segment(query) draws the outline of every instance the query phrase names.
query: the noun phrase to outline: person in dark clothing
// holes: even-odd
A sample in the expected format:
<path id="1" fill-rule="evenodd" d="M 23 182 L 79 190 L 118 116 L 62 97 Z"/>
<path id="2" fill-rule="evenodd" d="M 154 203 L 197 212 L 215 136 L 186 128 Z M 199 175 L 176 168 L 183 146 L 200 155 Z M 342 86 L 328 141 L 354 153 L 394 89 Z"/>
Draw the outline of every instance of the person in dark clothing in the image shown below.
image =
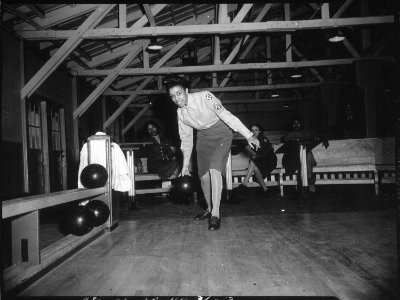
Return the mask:
<path id="1" fill-rule="evenodd" d="M 300 157 L 298 140 L 310 138 L 304 131 L 304 119 L 298 114 L 293 116 L 290 123 L 291 125 L 291 131 L 287 132 L 282 138 L 282 142 L 285 143 L 285 151 L 282 158 L 282 165 L 285 169 L 286 175 L 292 175 L 297 171 L 300 175 Z M 313 169 L 317 164 L 314 157 L 312 150 L 308 149 L 306 151 L 307 179 L 310 192 L 315 192 L 315 187 L 316 177 L 313 173 Z M 328 141 L 325 139 L 321 140 L 326 149 L 329 145 Z M 319 140 L 316 137 L 315 140 Z"/>
<path id="2" fill-rule="evenodd" d="M 149 173 L 154 173 L 159 175 L 161 179 L 166 179 L 175 178 L 179 174 L 180 170 L 180 164 L 177 159 L 176 154 L 176 148 L 172 145 L 171 141 L 160 134 L 160 127 L 155 121 L 150 120 L 146 122 L 144 127 L 150 137 L 150 141 L 153 143 L 149 146 L 146 146 L 144 151 L 147 158 L 147 168 Z"/>
<path id="3" fill-rule="evenodd" d="M 257 181 L 260 185 L 264 192 L 268 192 L 268 188 L 264 180 L 277 166 L 277 157 L 271 144 L 267 137 L 263 133 L 263 131 L 260 125 L 254 124 L 249 127 L 254 136 L 258 139 L 260 143 L 260 147 L 256 149 L 256 150 L 247 145 L 245 148 L 250 157 L 249 166 L 247 170 L 246 175 L 241 185 L 235 190 L 239 192 L 243 192 L 247 189 L 247 185 L 251 176 L 254 174 Z"/>

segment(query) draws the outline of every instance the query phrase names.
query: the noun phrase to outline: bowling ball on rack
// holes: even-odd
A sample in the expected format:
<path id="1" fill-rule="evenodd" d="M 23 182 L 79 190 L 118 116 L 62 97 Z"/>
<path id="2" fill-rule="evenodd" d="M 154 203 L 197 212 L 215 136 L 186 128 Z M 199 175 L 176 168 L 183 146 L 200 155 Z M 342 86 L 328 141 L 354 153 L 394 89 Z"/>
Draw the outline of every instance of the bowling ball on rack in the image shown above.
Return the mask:
<path id="1" fill-rule="evenodd" d="M 108 175 L 107 171 L 105 167 L 99 164 L 88 164 L 82 171 L 80 177 L 81 182 L 83 186 L 90 189 L 102 187 L 106 184 L 108 179 Z"/>
<path id="2" fill-rule="evenodd" d="M 92 230 L 94 226 L 93 222 L 95 218 L 94 213 L 90 209 L 85 206 L 76 206 L 71 209 L 68 213 L 64 221 L 66 222 L 66 227 L 69 233 L 77 236 L 81 236 L 87 234 Z"/>
<path id="3" fill-rule="evenodd" d="M 101 225 L 105 223 L 108 219 L 110 215 L 110 210 L 107 204 L 100 200 L 91 200 L 90 202 L 86 204 L 86 207 L 91 210 L 94 214 L 93 225 L 96 227 Z"/>

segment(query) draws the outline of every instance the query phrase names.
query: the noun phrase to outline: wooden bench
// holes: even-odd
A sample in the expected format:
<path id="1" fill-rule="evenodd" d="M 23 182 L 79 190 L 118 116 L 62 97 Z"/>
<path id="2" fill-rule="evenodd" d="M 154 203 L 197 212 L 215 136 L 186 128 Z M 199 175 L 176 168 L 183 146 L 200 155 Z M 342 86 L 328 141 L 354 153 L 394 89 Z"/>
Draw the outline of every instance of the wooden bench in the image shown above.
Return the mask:
<path id="1" fill-rule="evenodd" d="M 129 176 L 132 182 L 132 187 L 128 194 L 130 198 L 140 194 L 152 194 L 161 193 L 165 196 L 171 189 L 172 185 L 171 181 L 173 178 L 166 180 L 161 179 L 159 175 L 155 174 L 147 173 L 147 158 L 141 158 L 144 173 L 139 175 L 135 166 L 135 153 L 139 148 L 137 144 L 131 144 L 120 144 L 121 148 L 124 153 L 127 160 L 129 171 Z M 137 188 L 137 182 L 148 182 L 150 181 L 156 181 L 161 184 L 161 187 L 141 188 Z"/>
<path id="2" fill-rule="evenodd" d="M 366 138 L 361 139 L 331 140 L 327 150 L 321 145 L 317 146 L 313 151 L 317 165 L 313 170 L 316 176 L 316 185 L 333 184 L 373 184 L 377 195 L 379 191 L 379 184 L 394 182 L 394 138 Z M 293 185 L 297 185 L 297 174 L 289 176 L 285 174 L 285 170 L 282 166 L 282 154 L 278 154 L 278 159 L 277 168 L 265 180 L 267 186 L 279 186 L 281 196 L 284 196 L 284 186 Z M 232 161 L 231 172 L 233 187 L 238 186 L 245 176 L 249 160 L 245 154 L 241 153 L 232 156 Z M 248 186 L 259 186 L 251 179 Z M 279 148 L 282 144 L 273 145 L 275 150 Z"/>

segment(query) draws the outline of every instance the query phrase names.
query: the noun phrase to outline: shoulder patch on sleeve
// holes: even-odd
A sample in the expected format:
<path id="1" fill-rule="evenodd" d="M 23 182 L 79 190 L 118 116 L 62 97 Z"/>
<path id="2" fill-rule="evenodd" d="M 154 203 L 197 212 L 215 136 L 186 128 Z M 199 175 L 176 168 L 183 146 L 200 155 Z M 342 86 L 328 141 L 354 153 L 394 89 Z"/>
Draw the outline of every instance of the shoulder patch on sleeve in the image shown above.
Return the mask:
<path id="1" fill-rule="evenodd" d="M 213 107 L 216 112 L 218 113 L 222 113 L 224 111 L 224 107 L 220 104 L 216 103 L 213 103 Z"/>

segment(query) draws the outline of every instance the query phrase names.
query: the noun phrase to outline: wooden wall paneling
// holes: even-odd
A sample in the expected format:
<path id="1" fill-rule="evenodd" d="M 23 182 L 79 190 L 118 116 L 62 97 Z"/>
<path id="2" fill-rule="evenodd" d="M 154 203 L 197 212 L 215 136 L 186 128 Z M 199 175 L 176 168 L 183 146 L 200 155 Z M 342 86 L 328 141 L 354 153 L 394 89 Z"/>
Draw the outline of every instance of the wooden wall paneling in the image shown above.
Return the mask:
<path id="1" fill-rule="evenodd" d="M 19 265 L 23 264 L 26 265 L 40 264 L 39 232 L 39 212 L 40 211 L 36 210 L 29 213 L 19 216 L 15 219 L 11 221 L 12 252 L 12 263 Z"/>

